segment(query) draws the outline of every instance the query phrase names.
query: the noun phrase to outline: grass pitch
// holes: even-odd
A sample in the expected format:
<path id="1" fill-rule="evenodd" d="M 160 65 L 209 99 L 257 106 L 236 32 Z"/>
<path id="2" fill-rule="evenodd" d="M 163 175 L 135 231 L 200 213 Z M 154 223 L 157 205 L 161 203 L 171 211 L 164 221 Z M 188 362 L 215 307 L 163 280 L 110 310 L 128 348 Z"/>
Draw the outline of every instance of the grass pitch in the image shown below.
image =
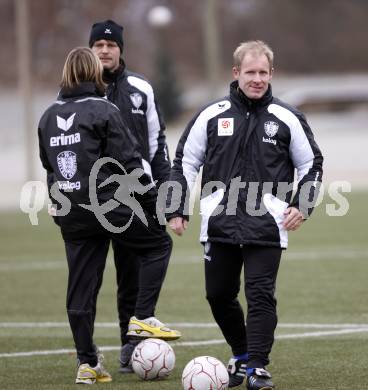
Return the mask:
<path id="1" fill-rule="evenodd" d="M 330 217 L 326 215 L 326 203 L 334 203 L 329 198 L 317 208 L 310 221 L 306 222 L 299 231 L 291 234 L 289 248 L 284 254 L 280 269 L 277 288 L 279 323 L 269 369 L 272 373 L 277 389 L 286 390 L 368 389 L 368 282 L 368 250 L 367 231 L 368 210 L 366 206 L 367 193 L 348 194 L 350 206 L 348 214 L 343 217 Z M 66 324 L 65 297 L 67 270 L 63 245 L 57 228 L 45 214 L 40 215 L 40 226 L 31 226 L 26 215 L 18 213 L 0 214 L 0 389 L 73 389 L 75 376 L 75 352 L 56 352 L 61 349 L 74 351 L 71 333 Z M 173 373 L 165 380 L 157 382 L 143 382 L 133 374 L 125 375 L 118 374 L 118 338 L 115 277 L 112 261 L 108 261 L 98 303 L 97 324 L 95 340 L 99 346 L 105 346 L 106 365 L 113 376 L 112 384 L 99 384 L 107 389 L 165 389 L 172 390 L 181 389 L 180 377 L 185 364 L 195 356 L 206 355 L 214 356 L 226 363 L 231 352 L 226 344 L 196 345 L 200 341 L 223 340 L 217 327 L 198 328 L 198 323 L 214 323 L 204 295 L 202 248 L 198 241 L 199 223 L 194 215 L 184 237 L 175 239 L 172 259 L 157 309 L 157 316 L 167 323 L 193 323 L 184 327 L 177 326 L 183 333 L 182 341 L 191 345 L 174 345 L 177 361 Z M 23 352 L 29 352 L 30 356 L 24 356 Z"/>

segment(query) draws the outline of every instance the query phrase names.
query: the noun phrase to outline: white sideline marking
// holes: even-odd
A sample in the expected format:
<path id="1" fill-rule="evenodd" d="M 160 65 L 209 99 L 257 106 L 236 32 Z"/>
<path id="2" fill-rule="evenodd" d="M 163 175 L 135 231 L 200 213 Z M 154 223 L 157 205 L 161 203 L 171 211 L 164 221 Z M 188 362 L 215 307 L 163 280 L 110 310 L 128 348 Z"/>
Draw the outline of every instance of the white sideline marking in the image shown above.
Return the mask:
<path id="1" fill-rule="evenodd" d="M 308 332 L 304 333 L 291 334 L 279 335 L 275 337 L 275 338 L 279 340 L 286 339 L 296 339 L 300 338 L 319 337 L 327 336 L 340 335 L 357 333 L 368 332 L 368 327 L 363 327 L 359 328 L 347 329 L 343 329 L 332 331 Z"/>
<path id="2" fill-rule="evenodd" d="M 283 256 L 283 260 L 290 260 L 294 261 L 299 260 L 323 260 L 327 259 L 336 260 L 353 259 L 361 257 L 368 257 L 368 249 L 364 248 L 358 249 L 351 249 L 331 247 L 329 248 L 325 248 L 312 251 L 286 251 Z"/>
<path id="3" fill-rule="evenodd" d="M 51 355 L 64 354 L 75 353 L 75 349 L 59 349 L 57 350 L 52 350 L 34 351 L 24 352 L 8 353 L 4 353 L 0 354 L 0 358 L 9 357 L 25 357 L 34 356 Z"/>
<path id="4" fill-rule="evenodd" d="M 46 270 L 63 269 L 67 270 L 67 264 L 66 259 L 62 261 L 36 261 L 13 263 L 8 263 L 0 264 L 0 271 L 16 271 L 37 270 Z"/>
<path id="5" fill-rule="evenodd" d="M 279 323 L 276 328 L 300 328 L 304 329 L 306 328 L 329 329 L 341 329 L 362 328 L 368 328 L 368 324 L 349 324 L 347 323 L 343 324 L 309 323 Z M 168 327 L 187 328 L 216 328 L 219 326 L 215 323 L 167 323 Z"/>
<path id="6" fill-rule="evenodd" d="M 298 328 L 305 329 L 309 328 L 324 329 L 341 329 L 364 328 L 368 328 L 368 324 L 360 324 L 344 323 L 340 324 L 312 323 L 280 323 L 276 326 L 279 328 Z M 69 322 L 0 322 L 0 328 L 69 328 Z M 203 323 L 178 322 L 176 323 L 167 323 L 168 327 L 187 328 L 218 328 L 217 324 L 213 322 Z M 95 328 L 118 328 L 118 322 L 95 322 Z"/>
<path id="7" fill-rule="evenodd" d="M 307 328 L 328 329 L 342 329 L 363 328 L 368 328 L 368 324 L 353 324 L 349 323 L 341 324 L 331 324 L 321 323 L 323 324 L 315 323 L 281 323 L 276 326 L 282 328 Z"/>
<path id="8" fill-rule="evenodd" d="M 359 328 L 347 329 L 343 329 L 331 331 L 312 332 L 280 335 L 275 337 L 277 340 L 294 339 L 298 339 L 316 337 L 351 334 L 356 333 L 368 332 L 368 327 L 361 327 Z M 26 352 L 6 353 L 1 353 L 0 358 L 13 357 L 20 357 L 39 356 L 46 355 L 69 354 L 74 354 L 76 350 L 72 349 L 61 349 L 57 350 L 31 351 Z M 225 343 L 225 339 L 212 339 L 214 340 L 195 341 L 181 342 L 171 343 L 172 346 L 182 347 L 191 346 L 203 346 L 221 344 Z M 120 350 L 120 346 L 103 346 L 105 347 L 100 347 L 101 351 L 113 351 Z"/>
<path id="9" fill-rule="evenodd" d="M 0 322 L 0 328 L 69 328 L 69 323 L 67 322 Z M 118 323 L 112 322 L 105 322 L 101 323 L 95 323 L 95 327 L 104 328 L 116 328 L 118 327 Z"/>
<path id="10" fill-rule="evenodd" d="M 328 259 L 335 260 L 366 258 L 368 257 L 368 248 L 352 249 L 329 247 L 331 248 L 316 249 L 313 251 L 296 251 L 288 250 L 283 256 L 283 261 L 299 261 L 320 260 L 324 260 Z M 38 270 L 63 269 L 67 270 L 67 264 L 66 260 L 59 259 L 54 261 L 31 261 L 28 259 L 27 261 L 17 262 L 8 262 L 0 263 L 0 271 L 15 271 Z M 198 263 L 202 261 L 202 257 L 200 253 L 197 255 L 192 255 L 184 260 L 172 258 L 171 264 L 185 264 Z M 3 257 L 0 257 L 0 261 L 3 261 Z M 110 262 L 110 259 L 108 259 L 108 266 Z"/>

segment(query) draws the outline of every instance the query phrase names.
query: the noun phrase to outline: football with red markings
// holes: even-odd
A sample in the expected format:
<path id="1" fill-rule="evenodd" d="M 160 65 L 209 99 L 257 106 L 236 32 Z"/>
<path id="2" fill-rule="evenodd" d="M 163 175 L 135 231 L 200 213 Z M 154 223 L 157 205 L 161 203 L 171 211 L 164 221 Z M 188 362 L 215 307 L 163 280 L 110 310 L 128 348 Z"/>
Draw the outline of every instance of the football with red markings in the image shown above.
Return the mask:
<path id="1" fill-rule="evenodd" d="M 229 378 L 227 370 L 221 361 L 213 357 L 207 356 L 202 356 L 192 359 L 185 367 L 182 374 L 182 384 L 184 390 L 223 390 L 228 388 Z"/>
<path id="2" fill-rule="evenodd" d="M 136 347 L 132 355 L 132 366 L 135 373 L 144 380 L 148 380 L 161 379 L 167 377 L 173 369 L 175 365 L 175 354 L 171 346 L 166 342 L 159 339 L 149 338 L 139 343 Z"/>

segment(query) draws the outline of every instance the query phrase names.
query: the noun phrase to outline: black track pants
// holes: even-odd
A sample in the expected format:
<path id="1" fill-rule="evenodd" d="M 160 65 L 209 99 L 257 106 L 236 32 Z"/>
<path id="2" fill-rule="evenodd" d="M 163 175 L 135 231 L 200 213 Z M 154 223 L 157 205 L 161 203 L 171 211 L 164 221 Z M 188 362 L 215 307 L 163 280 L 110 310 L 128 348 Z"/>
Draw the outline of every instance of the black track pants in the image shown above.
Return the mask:
<path id="1" fill-rule="evenodd" d="M 116 271 L 117 293 L 117 305 L 119 320 L 121 344 L 125 344 L 128 340 L 126 335 L 130 318 L 134 315 L 137 298 L 138 294 L 139 282 L 140 259 L 131 249 L 112 241 L 112 245 L 114 254 L 114 259 Z"/>
<path id="2" fill-rule="evenodd" d="M 65 245 L 69 270 L 67 296 L 67 312 L 77 352 L 77 357 L 81 363 L 88 363 L 94 367 L 97 363 L 95 349 L 93 342 L 94 322 L 96 314 L 96 304 L 98 292 L 102 282 L 102 277 L 104 269 L 110 241 L 108 237 L 100 236 L 96 236 L 91 238 L 69 241 L 65 241 Z"/>
<path id="3" fill-rule="evenodd" d="M 205 269 L 206 293 L 213 315 L 221 330 L 234 355 L 241 355 L 248 352 L 249 356 L 248 367 L 265 367 L 269 362 L 269 357 L 274 339 L 274 333 L 277 323 L 275 291 L 275 284 L 281 256 L 281 248 L 254 246 L 243 246 L 219 243 L 206 244 Z M 240 278 L 243 265 L 244 265 L 245 294 L 247 305 L 246 327 L 242 308 L 237 298 L 240 288 Z"/>
<path id="4" fill-rule="evenodd" d="M 167 239 L 160 246 L 155 249 L 150 251 L 148 255 L 146 251 L 138 251 L 113 240 L 114 260 L 116 269 L 117 291 L 117 303 L 119 319 L 121 343 L 124 344 L 129 340 L 126 335 L 130 318 L 134 315 L 141 319 L 149 317 L 154 315 L 155 306 L 164 279 L 172 248 L 172 241 L 169 235 L 165 233 Z M 145 269 L 151 269 L 149 273 L 145 272 Z M 163 268 L 162 264 L 167 264 Z M 139 286 L 143 287 L 139 291 Z M 143 268 L 141 272 L 141 265 Z"/>
<path id="5" fill-rule="evenodd" d="M 146 228 L 138 225 L 134 231 L 123 234 L 100 234 L 73 240 L 64 239 L 69 271 L 67 297 L 67 312 L 77 352 L 80 363 L 88 363 L 93 366 L 97 363 L 95 348 L 93 342 L 94 322 L 96 314 L 96 305 L 98 292 L 101 287 L 108 249 L 111 238 L 134 253 L 136 258 L 139 258 L 140 266 L 138 276 L 138 292 L 134 298 L 135 302 L 134 313 L 138 318 L 144 318 L 154 315 L 155 308 L 166 273 L 171 252 L 172 244 L 171 237 L 161 230 L 156 233 L 161 235 L 155 240 L 151 239 L 153 233 Z M 136 283 L 136 274 L 133 281 Z"/>

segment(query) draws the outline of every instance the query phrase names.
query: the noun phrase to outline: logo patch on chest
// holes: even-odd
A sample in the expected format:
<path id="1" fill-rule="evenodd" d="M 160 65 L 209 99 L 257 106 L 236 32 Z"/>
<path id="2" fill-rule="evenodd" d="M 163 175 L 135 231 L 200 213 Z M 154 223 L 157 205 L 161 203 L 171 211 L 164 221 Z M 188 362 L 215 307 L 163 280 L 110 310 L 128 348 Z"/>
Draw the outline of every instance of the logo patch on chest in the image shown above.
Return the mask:
<path id="1" fill-rule="evenodd" d="M 142 111 L 140 108 L 141 107 L 143 100 L 142 95 L 139 93 L 138 92 L 130 94 L 130 98 L 132 103 L 135 108 L 132 108 L 132 113 L 144 115 L 143 109 Z"/>
<path id="2" fill-rule="evenodd" d="M 262 137 L 262 141 L 265 143 L 269 143 L 274 145 L 278 144 L 277 143 L 276 139 L 272 139 L 276 134 L 279 128 L 279 124 L 273 121 L 268 121 L 264 123 L 264 128 L 265 132 L 268 137 L 269 138 Z"/>
<path id="3" fill-rule="evenodd" d="M 218 121 L 218 136 L 229 136 L 233 135 L 234 127 L 234 118 L 219 118 Z"/>
<path id="4" fill-rule="evenodd" d="M 267 121 L 266 123 L 265 121 L 264 128 L 265 132 L 269 138 L 275 136 L 279 128 L 279 125 L 275 122 L 271 121 Z"/>
<path id="5" fill-rule="evenodd" d="M 132 93 L 131 95 L 130 93 L 130 98 L 134 107 L 138 109 L 141 105 L 143 100 L 142 97 L 143 96 L 139 93 Z"/>

